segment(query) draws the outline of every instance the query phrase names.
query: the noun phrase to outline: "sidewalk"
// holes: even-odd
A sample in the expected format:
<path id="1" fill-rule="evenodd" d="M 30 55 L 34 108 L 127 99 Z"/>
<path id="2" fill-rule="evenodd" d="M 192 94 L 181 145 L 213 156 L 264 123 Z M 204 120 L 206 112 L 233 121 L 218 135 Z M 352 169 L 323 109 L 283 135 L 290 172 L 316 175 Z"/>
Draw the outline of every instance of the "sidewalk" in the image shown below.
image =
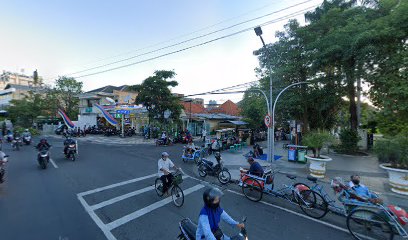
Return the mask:
<path id="1" fill-rule="evenodd" d="M 87 135 L 84 137 L 75 137 L 76 140 L 80 142 L 88 142 L 104 144 L 124 145 L 145 144 L 149 144 L 151 145 L 155 143 L 155 139 L 145 139 L 145 138 L 141 136 L 137 136 L 127 137 L 123 138 L 118 136 L 109 136 L 109 137 L 101 135 Z M 42 136 L 48 137 L 59 138 L 63 138 L 63 136 L 59 135 L 44 135 Z"/>
<path id="2" fill-rule="evenodd" d="M 388 177 L 387 172 L 380 168 L 376 156 L 354 156 L 324 152 L 323 155 L 329 156 L 334 160 L 327 163 L 326 167 L 327 169 L 325 178 L 318 181 L 324 184 L 327 192 L 331 194 L 330 180 L 336 177 L 342 177 L 347 183 L 351 175 L 356 174 L 360 175 L 362 183 L 367 186 L 373 191 L 379 193 L 386 203 L 398 205 L 408 210 L 408 197 L 394 193 L 390 189 L 388 182 Z M 280 141 L 275 144 L 275 155 L 284 156 L 280 159 L 272 163 L 272 168 L 277 168 L 282 173 L 275 177 L 278 182 L 276 186 L 279 187 L 283 183 L 289 183 L 290 179 L 286 178 L 284 174 L 290 174 L 298 176 L 297 182 L 303 182 L 312 185 L 306 178 L 309 173 L 309 163 L 305 164 L 287 161 L 287 150 L 283 149 L 283 144 L 287 142 Z M 239 167 L 249 167 L 245 157 L 243 155 L 252 150 L 252 147 L 246 147 L 240 151 L 234 152 L 224 151 L 221 153 L 224 164 L 229 170 L 233 180 L 238 180 L 240 176 Z M 269 162 L 261 160 L 256 160 L 265 168 L 271 167 Z M 212 155 L 207 158 L 215 162 L 214 156 Z M 263 142 L 259 145 L 265 146 L 267 142 Z M 264 148 L 264 153 L 268 150 Z"/>

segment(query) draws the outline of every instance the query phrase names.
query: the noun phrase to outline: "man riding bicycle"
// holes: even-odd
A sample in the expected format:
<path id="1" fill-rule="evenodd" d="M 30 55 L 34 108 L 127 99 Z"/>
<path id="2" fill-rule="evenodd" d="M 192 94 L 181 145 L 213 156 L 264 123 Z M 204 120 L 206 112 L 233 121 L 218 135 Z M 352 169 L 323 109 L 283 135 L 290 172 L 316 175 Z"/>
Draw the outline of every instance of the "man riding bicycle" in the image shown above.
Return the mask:
<path id="1" fill-rule="evenodd" d="M 245 225 L 234 220 L 220 207 L 220 201 L 223 194 L 219 189 L 215 188 L 211 188 L 206 190 L 203 194 L 204 207 L 202 208 L 200 212 L 196 234 L 196 239 L 217 240 L 226 240 L 231 239 L 223 234 L 219 227 L 220 219 L 231 225 L 236 226 L 242 229 Z"/>
<path id="2" fill-rule="evenodd" d="M 158 174 L 160 178 L 163 183 L 163 187 L 162 192 L 165 193 L 167 192 L 171 185 L 173 180 L 173 176 L 170 171 L 171 168 L 177 169 L 177 168 L 174 164 L 169 158 L 169 154 L 167 152 L 163 152 L 162 155 L 162 156 L 158 161 Z"/>

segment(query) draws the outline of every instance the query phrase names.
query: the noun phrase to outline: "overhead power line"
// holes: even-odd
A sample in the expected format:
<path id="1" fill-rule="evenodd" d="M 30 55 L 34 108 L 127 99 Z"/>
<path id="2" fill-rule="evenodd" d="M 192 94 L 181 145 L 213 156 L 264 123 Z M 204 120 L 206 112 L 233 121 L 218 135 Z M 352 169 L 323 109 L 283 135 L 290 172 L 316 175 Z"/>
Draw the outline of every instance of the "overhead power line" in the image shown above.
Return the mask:
<path id="1" fill-rule="evenodd" d="M 85 65 L 92 63 L 94 63 L 101 62 L 106 60 L 115 58 L 144 50 L 158 46 L 176 40 L 180 39 L 184 37 L 192 35 L 214 27 L 230 21 L 236 19 L 240 18 L 254 12 L 264 9 L 269 6 L 277 4 L 275 3 L 277 2 L 273 2 L 251 10 L 243 13 L 239 15 L 226 19 L 220 21 L 215 23 L 201 28 L 188 33 L 185 33 L 174 37 L 167 40 L 162 41 L 149 45 L 136 49 L 128 51 L 122 53 L 107 57 L 101 57 L 100 59 L 96 59 L 92 61 L 88 61 L 88 62 L 76 65 L 76 66 Z"/>
<path id="2" fill-rule="evenodd" d="M 134 65 L 146 62 L 160 58 L 170 55 L 188 50 L 197 47 L 211 43 L 216 41 L 236 35 L 245 32 L 252 30 L 256 26 L 253 26 L 248 28 L 229 34 L 210 40 L 181 49 L 170 52 L 153 57 L 139 61 L 116 67 L 88 74 L 77 76 L 74 78 L 81 78 L 85 77 L 99 74 L 119 69 L 128 67 Z M 264 26 L 284 20 L 291 18 L 298 15 L 303 14 L 308 11 L 318 6 L 319 5 L 314 5 L 314 6 L 295 12 L 276 19 L 257 25 L 258 26 Z"/>
<path id="3" fill-rule="evenodd" d="M 247 23 L 279 13 L 312 1 L 313 0 L 307 0 L 278 10 L 264 15 L 243 21 L 211 32 L 179 42 L 156 49 L 143 53 L 133 56 L 112 62 L 93 67 L 67 74 L 68 76 L 77 74 L 101 68 L 119 63 L 143 56 L 163 50 L 173 47 L 199 39 L 218 33 Z"/>

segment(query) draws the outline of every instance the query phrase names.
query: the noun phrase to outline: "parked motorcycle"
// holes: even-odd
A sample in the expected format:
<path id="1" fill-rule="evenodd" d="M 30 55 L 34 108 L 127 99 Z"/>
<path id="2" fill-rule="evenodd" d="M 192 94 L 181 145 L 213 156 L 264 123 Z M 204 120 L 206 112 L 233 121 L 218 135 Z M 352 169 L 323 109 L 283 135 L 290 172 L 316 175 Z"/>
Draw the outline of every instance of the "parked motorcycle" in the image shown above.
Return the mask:
<path id="1" fill-rule="evenodd" d="M 181 232 L 177 238 L 179 240 L 196 240 L 196 237 L 197 225 L 190 220 L 189 218 L 185 218 L 179 222 L 179 228 Z M 232 240 L 248 240 L 248 236 L 247 233 L 246 228 L 242 228 L 238 234 L 229 238 Z M 242 223 L 246 223 L 246 217 L 244 217 L 243 216 Z"/>
<path id="2" fill-rule="evenodd" d="M 29 136 L 23 136 L 23 141 L 26 145 L 30 145 L 31 143 L 31 136 L 27 135 Z"/>
<path id="3" fill-rule="evenodd" d="M 39 149 L 38 158 L 38 162 L 40 166 L 42 169 L 46 169 L 49 162 L 49 149 L 45 147 L 41 148 L 43 149 Z"/>
<path id="4" fill-rule="evenodd" d="M 8 157 L 10 156 L 4 154 L 3 152 L 0 152 L 1 155 L 3 155 L 2 159 L 0 159 L 0 184 L 4 182 L 5 178 L 4 180 L 5 172 L 5 166 L 8 161 Z"/>
<path id="5" fill-rule="evenodd" d="M 16 137 L 16 138 L 12 140 L 12 146 L 13 150 L 15 150 L 19 151 L 21 146 L 23 145 L 21 144 L 23 144 L 21 139 L 20 137 Z"/>
<path id="6" fill-rule="evenodd" d="M 206 177 L 207 175 L 216 176 L 221 184 L 225 184 L 229 182 L 231 179 L 231 175 L 227 168 L 223 167 L 223 162 L 221 156 L 219 152 L 216 152 L 215 155 L 216 161 L 217 159 L 217 164 L 214 165 L 214 163 L 205 159 L 202 159 L 198 164 L 198 172 L 201 177 Z"/>

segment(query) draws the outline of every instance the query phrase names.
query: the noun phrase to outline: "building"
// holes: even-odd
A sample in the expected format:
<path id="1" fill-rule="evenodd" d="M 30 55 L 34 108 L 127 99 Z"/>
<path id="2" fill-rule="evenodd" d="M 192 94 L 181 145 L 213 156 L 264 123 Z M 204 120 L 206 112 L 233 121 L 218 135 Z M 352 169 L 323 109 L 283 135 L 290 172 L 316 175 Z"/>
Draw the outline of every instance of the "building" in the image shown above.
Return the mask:
<path id="1" fill-rule="evenodd" d="M 180 103 L 183 107 L 183 111 L 181 115 L 181 118 L 183 122 L 183 127 L 188 129 L 193 135 L 200 135 L 204 127 L 208 133 L 213 133 L 217 130 L 225 128 L 235 128 L 247 125 L 246 123 L 241 121 L 240 110 L 236 104 L 229 100 L 224 103 L 219 105 L 214 101 L 210 101 L 210 104 L 205 107 L 204 103 L 200 101 L 196 102 L 186 99 Z"/>
<path id="2" fill-rule="evenodd" d="M 3 72 L 0 76 L 0 89 L 5 89 L 7 85 L 11 84 L 13 85 L 26 86 L 30 86 L 30 87 L 35 85 L 34 82 L 34 78 L 31 76 L 27 76 L 27 75 L 9 72 L 3 71 Z"/>
<path id="3" fill-rule="evenodd" d="M 0 76 L 0 109 L 4 109 L 10 105 L 10 100 L 20 100 L 24 98 L 29 92 L 36 92 L 41 90 L 41 87 L 34 85 L 34 77 L 21 74 L 3 71 L 3 72 Z"/>
<path id="4" fill-rule="evenodd" d="M 103 114 L 93 104 L 99 104 L 116 119 L 120 122 L 122 121 L 122 114 L 117 114 L 117 110 L 126 110 L 130 112 L 124 116 L 125 125 L 131 127 L 135 127 L 137 131 L 141 126 L 146 124 L 148 120 L 147 111 L 141 106 L 133 105 L 137 96 L 137 93 L 129 90 L 129 86 L 125 85 L 121 86 L 113 86 L 109 85 L 104 87 L 96 89 L 83 93 L 78 96 L 79 100 L 79 113 L 77 125 L 81 127 L 97 125 L 101 126 L 108 125 L 104 119 Z"/>

